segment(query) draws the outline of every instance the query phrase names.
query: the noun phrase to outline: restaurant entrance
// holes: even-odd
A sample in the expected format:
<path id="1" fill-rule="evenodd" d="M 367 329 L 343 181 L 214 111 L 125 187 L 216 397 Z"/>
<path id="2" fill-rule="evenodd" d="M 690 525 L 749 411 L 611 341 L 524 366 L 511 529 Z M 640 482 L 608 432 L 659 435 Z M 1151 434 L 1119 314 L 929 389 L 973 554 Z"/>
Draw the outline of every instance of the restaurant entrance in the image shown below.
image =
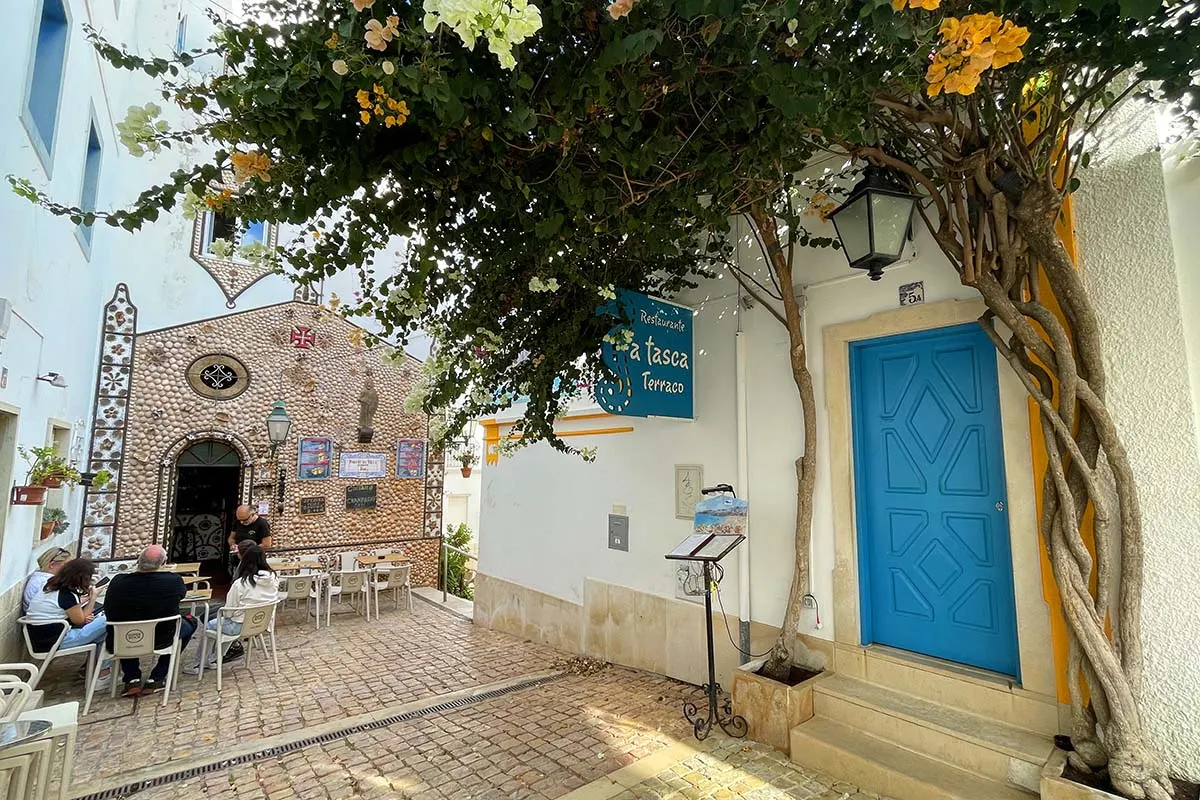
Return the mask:
<path id="1" fill-rule="evenodd" d="M 243 465 L 239 452 L 227 443 L 203 439 L 181 452 L 176 462 L 174 505 L 168 554 L 171 562 L 201 562 L 201 575 L 212 577 L 214 590 L 229 583 L 227 538 L 235 519 L 235 512 L 241 496 Z"/>

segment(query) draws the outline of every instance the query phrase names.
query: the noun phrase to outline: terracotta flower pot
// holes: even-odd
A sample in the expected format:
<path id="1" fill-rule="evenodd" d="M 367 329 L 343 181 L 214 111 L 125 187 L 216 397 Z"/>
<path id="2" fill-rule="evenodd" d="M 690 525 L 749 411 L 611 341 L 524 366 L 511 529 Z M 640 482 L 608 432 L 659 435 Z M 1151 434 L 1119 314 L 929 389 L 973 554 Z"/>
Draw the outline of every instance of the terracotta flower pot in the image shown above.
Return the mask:
<path id="1" fill-rule="evenodd" d="M 51 522 L 45 522 L 41 524 L 40 539 L 44 540 L 53 535 L 55 524 L 52 520 Z"/>
<path id="2" fill-rule="evenodd" d="M 472 473 L 472 467 L 468 466 L 461 467 L 461 473 L 464 478 L 469 478 Z"/>
<path id="3" fill-rule="evenodd" d="M 61 487 L 63 482 L 62 478 L 58 476 L 49 476 L 42 479 L 41 486 L 48 489 L 56 489 Z"/>
<path id="4" fill-rule="evenodd" d="M 12 491 L 10 500 L 10 504 L 15 505 L 41 505 L 45 502 L 45 498 L 47 490 L 45 486 L 15 486 Z"/>

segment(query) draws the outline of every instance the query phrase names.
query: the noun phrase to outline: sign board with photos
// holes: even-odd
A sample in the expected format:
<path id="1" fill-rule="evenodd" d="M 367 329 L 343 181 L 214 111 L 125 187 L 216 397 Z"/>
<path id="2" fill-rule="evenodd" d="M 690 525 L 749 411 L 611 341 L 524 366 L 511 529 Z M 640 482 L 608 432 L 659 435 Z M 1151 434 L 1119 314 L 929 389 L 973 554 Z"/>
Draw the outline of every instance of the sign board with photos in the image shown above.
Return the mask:
<path id="1" fill-rule="evenodd" d="M 372 452 L 342 452 L 340 456 L 338 477 L 342 478 L 359 479 L 379 479 L 387 477 L 387 454 Z"/>
<path id="2" fill-rule="evenodd" d="M 424 478 L 426 467 L 426 441 L 422 439 L 400 439 L 397 445 L 396 458 L 396 478 L 417 479 Z"/>
<path id="3" fill-rule="evenodd" d="M 329 438 L 319 437 L 300 438 L 298 449 L 298 480 L 325 480 L 331 478 L 331 473 L 333 449 L 333 440 Z"/>

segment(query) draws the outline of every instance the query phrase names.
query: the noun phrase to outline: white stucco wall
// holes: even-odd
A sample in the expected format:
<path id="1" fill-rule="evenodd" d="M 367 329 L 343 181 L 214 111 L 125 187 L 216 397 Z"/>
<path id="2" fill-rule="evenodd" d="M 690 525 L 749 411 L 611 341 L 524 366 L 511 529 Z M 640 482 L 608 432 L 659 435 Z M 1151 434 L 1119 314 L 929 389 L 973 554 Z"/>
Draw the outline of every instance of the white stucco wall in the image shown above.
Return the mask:
<path id="1" fill-rule="evenodd" d="M 6 388 L 0 388 L 0 408 L 19 415 L 17 442 L 23 447 L 44 446 L 51 418 L 75 426 L 74 444 L 83 445 L 92 396 L 102 301 L 97 302 L 112 231 L 103 225 L 95 230 L 89 254 L 81 244 L 70 221 L 49 215 L 12 193 L 6 183 L 0 193 L 0 297 L 12 302 L 14 313 L 6 340 L 0 338 L 0 368 L 8 370 Z M 6 5 L 5 22 L 12 35 L 0 53 L 0 110 L 0 173 L 25 177 L 71 205 L 79 201 L 89 127 L 94 114 L 103 149 L 99 202 L 107 202 L 112 181 L 120 169 L 106 88 L 93 52 L 81 33 L 83 20 L 106 28 L 115 25 L 112 4 L 86 4 L 80 0 L 65 3 L 73 24 L 66 51 L 66 64 L 54 137 L 48 164 L 38 157 L 22 119 L 40 3 L 23 2 Z M 21 583 L 39 552 L 47 546 L 73 543 L 77 534 L 82 490 L 65 491 L 63 505 L 72 527 L 56 541 L 38 542 L 39 507 L 8 505 L 10 486 L 6 485 L 0 514 L 4 530 L 0 554 L 0 594 Z M 60 373 L 69 385 L 64 390 L 35 379 L 51 371 Z M 17 456 L 13 468 L 14 481 L 24 483 L 27 465 Z"/>
<path id="2" fill-rule="evenodd" d="M 69 220 L 50 215 L 9 191 L 6 183 L 0 191 L 0 297 L 12 301 L 15 312 L 7 339 L 0 340 L 0 368 L 8 369 L 7 386 L 0 389 L 0 409 L 19 414 L 18 444 L 25 447 L 44 445 L 50 419 L 74 424 L 80 456 L 87 445 L 102 309 L 119 281 L 128 283 L 143 331 L 292 299 L 293 287 L 285 277 L 270 275 L 239 296 L 232 310 L 215 281 L 190 256 L 192 224 L 175 209 L 133 234 L 102 224 L 95 226 L 90 252 L 82 247 Z M 12 37 L 0 53 L 0 123 L 0 173 L 27 178 L 57 201 L 71 205 L 79 202 L 89 124 L 94 115 L 103 151 L 97 208 L 111 208 L 130 203 L 138 193 L 202 153 L 178 148 L 142 158 L 132 158 L 117 140 L 116 123 L 124 119 L 128 106 L 156 102 L 175 128 L 183 122 L 182 112 L 162 100 L 155 82 L 139 73 L 114 69 L 101 60 L 83 36 L 83 23 L 90 23 L 106 37 L 144 56 L 170 56 L 181 10 L 188 16 L 186 48 L 203 48 L 213 27 L 204 12 L 207 0 L 142 0 L 122 3 L 66 0 L 71 25 L 50 171 L 39 158 L 21 119 L 40 2 L 17 2 L 4 7 Z M 37 542 L 38 508 L 8 506 L 8 486 L 3 486 L 3 540 L 0 549 L 0 594 L 23 581 L 41 549 L 56 544 L 75 546 L 82 490 L 69 490 L 64 497 L 71 528 L 57 541 Z M 358 286 L 358 275 L 347 272 L 325 282 L 325 297 L 335 292 L 348 300 Z M 63 375 L 69 386 L 62 390 L 34 379 L 52 370 Z M 24 480 L 25 462 L 15 458 L 14 479 Z M 220 66 L 212 57 L 197 64 L 198 71 Z M 416 340 L 409 351 L 425 356 L 426 344 Z"/>
<path id="3" fill-rule="evenodd" d="M 1194 543 L 1200 527 L 1200 465 L 1196 450 L 1197 422 L 1188 349 L 1195 356 L 1195 238 L 1194 201 L 1199 195 L 1194 167 L 1172 174 L 1173 214 L 1168 215 L 1168 196 L 1158 153 L 1155 121 L 1148 108 L 1131 106 L 1116 114 L 1111 129 L 1121 135 L 1110 138 L 1086 175 L 1079 197 L 1078 229 L 1084 279 L 1104 322 L 1102 336 L 1108 364 L 1108 404 L 1121 430 L 1139 485 L 1145 544 L 1143 624 L 1145 667 L 1143 698 L 1147 729 L 1174 771 L 1200 779 L 1200 671 L 1200 614 L 1195 591 L 1200 582 L 1200 556 Z"/>
<path id="4" fill-rule="evenodd" d="M 615 417 L 566 423 L 563 430 L 633 426 L 633 433 L 571 438 L 571 445 L 597 447 L 597 461 L 591 465 L 538 444 L 484 469 L 480 572 L 581 604 L 586 577 L 674 598 L 674 569 L 662 556 L 690 532 L 690 520 L 675 520 L 673 484 L 675 464 L 703 464 L 705 483 L 737 482 L 737 457 L 734 341 L 738 323 L 735 281 L 727 277 L 704 285 L 678 300 L 695 308 L 695 418 L 693 422 Z M 750 499 L 751 607 L 753 620 L 776 626 L 781 623 L 792 571 L 796 489 L 794 461 L 802 449 L 800 405 L 788 364 L 786 330 L 760 306 L 740 315 L 748 342 L 749 486 L 736 488 Z M 821 281 L 807 290 L 806 326 L 818 406 L 818 478 L 813 532 L 812 591 L 820 603 L 823 628 L 815 629 L 815 615 L 807 611 L 800 631 L 826 638 L 833 638 L 832 592 L 833 542 L 828 456 L 830 444 L 823 400 L 821 330 L 825 325 L 857 319 L 898 306 L 898 285 L 922 279 L 927 302 L 972 296 L 960 283 L 924 231 L 918 231 L 915 260 L 889 270 L 878 284 L 851 273 L 839 251 L 798 251 L 796 275 L 804 283 L 816 276 Z M 629 553 L 607 549 L 607 516 L 614 506 L 625 506 L 630 517 Z M 726 612 L 738 614 L 737 558 L 730 556 L 722 594 Z M 743 250 L 747 262 L 754 258 L 753 250 Z"/>

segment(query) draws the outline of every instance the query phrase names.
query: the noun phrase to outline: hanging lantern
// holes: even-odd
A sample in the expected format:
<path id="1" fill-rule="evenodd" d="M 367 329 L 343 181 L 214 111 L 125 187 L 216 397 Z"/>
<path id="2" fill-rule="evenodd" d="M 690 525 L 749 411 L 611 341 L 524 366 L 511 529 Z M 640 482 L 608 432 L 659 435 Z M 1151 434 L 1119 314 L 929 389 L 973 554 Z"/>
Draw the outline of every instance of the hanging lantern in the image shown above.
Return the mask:
<path id="1" fill-rule="evenodd" d="M 889 172 L 873 165 L 867 165 L 863 179 L 854 187 L 846 202 L 830 215 L 851 268 L 867 270 L 870 280 L 880 280 L 884 267 L 898 261 L 911 229 L 917 198 L 892 178 Z"/>

